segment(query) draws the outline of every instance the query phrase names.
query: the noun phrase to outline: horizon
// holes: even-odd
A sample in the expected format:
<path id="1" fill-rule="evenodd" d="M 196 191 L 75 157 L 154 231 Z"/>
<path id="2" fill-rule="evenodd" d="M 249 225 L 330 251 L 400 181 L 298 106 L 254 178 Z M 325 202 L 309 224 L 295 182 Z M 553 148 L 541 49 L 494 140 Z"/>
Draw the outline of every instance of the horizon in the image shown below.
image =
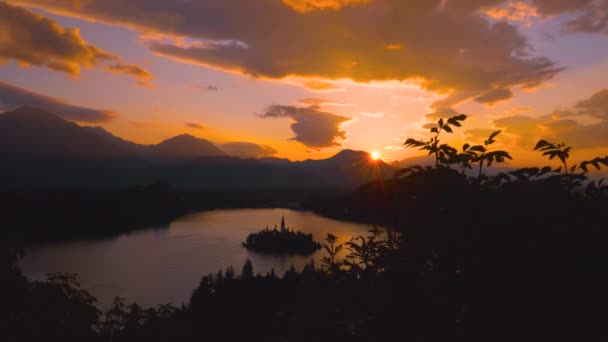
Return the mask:
<path id="1" fill-rule="evenodd" d="M 0 49 L 0 111 L 8 111 L 26 104 L 41 108 L 81 125 L 99 126 L 114 135 L 139 144 L 156 144 L 175 135 L 187 134 L 211 141 L 217 145 L 245 142 L 259 146 L 259 157 L 268 156 L 292 160 L 325 159 L 344 149 L 366 151 L 388 162 L 421 156 L 419 151 L 402 146 L 407 138 L 422 138 L 436 119 L 462 113 L 470 117 L 447 141 L 458 146 L 483 139 L 493 130 L 503 130 L 497 144 L 513 154 L 512 167 L 538 164 L 540 157 L 532 149 L 539 138 L 564 142 L 576 149 L 573 158 L 582 159 L 608 152 L 608 26 L 601 16 L 608 11 L 608 0 L 559 3 L 543 0 L 510 1 L 496 0 L 466 4 L 440 0 L 408 4 L 393 0 L 347 1 L 279 0 L 254 3 L 240 0 L 222 6 L 208 0 L 176 4 L 160 1 L 132 1 L 137 11 L 130 12 L 123 1 L 88 1 L 74 7 L 70 1 L 12 0 L 0 2 L 0 14 L 6 49 Z M 276 13 L 272 26 L 265 22 L 265 13 Z M 240 24 L 230 27 L 221 20 L 229 20 Z M 224 18 L 206 23 L 207 18 Z M 417 19 L 426 16 L 437 20 Z M 398 20 L 389 19 L 392 12 Z"/>

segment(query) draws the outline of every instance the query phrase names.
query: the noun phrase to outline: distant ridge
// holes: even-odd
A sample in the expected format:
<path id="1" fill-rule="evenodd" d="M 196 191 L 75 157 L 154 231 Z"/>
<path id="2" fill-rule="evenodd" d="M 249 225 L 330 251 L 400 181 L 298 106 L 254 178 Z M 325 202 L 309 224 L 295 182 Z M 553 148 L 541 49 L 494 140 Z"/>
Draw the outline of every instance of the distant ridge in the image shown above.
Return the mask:
<path id="1" fill-rule="evenodd" d="M 394 176 L 394 169 L 381 161 L 372 161 L 368 152 L 344 150 L 327 159 L 298 161 L 269 157 L 257 159 L 243 159 L 230 156 L 209 141 L 186 134 L 167 139 L 156 145 L 142 145 L 119 138 L 100 127 L 82 127 L 46 111 L 26 106 L 0 115 L 0 157 L 5 161 L 0 171 L 0 188 L 98 188 L 121 187 L 162 182 L 177 188 L 186 189 L 305 189 L 352 188 L 364 183 Z"/>
<path id="2" fill-rule="evenodd" d="M 226 156 L 228 155 L 210 142 L 204 139 L 197 138 L 188 134 L 183 134 L 165 140 L 159 144 L 150 146 L 150 148 L 156 156 L 170 158 L 193 158 L 207 156 Z"/>

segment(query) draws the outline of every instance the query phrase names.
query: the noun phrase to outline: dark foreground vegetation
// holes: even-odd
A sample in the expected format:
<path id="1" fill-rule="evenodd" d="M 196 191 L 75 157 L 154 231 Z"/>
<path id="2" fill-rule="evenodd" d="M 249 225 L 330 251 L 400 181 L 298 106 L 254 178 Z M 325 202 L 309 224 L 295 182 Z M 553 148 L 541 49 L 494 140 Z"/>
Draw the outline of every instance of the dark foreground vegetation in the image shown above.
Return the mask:
<path id="1" fill-rule="evenodd" d="M 407 144 L 428 150 L 437 159 L 434 167 L 416 167 L 402 171 L 395 180 L 368 184 L 330 209 L 381 213 L 392 220 L 394 230 L 372 229 L 368 235 L 341 242 L 330 234 L 325 239 L 323 264 L 309 263 L 300 273 L 292 269 L 282 277 L 255 274 L 250 261 L 237 273 L 231 268 L 202 278 L 189 303 L 181 307 L 166 305 L 145 309 L 118 298 L 113 308 L 102 317 L 95 307 L 93 298 L 78 287 L 68 275 L 54 275 L 46 282 L 26 281 L 15 266 L 17 255 L 12 248 L 4 248 L 2 257 L 3 303 L 2 334 L 10 341 L 409 341 L 597 341 L 608 339 L 605 326 L 608 315 L 607 228 L 608 216 L 607 185 L 586 179 L 588 169 L 608 166 L 608 156 L 569 166 L 570 147 L 540 141 L 535 148 L 561 166 L 520 169 L 493 177 L 484 175 L 484 166 L 512 158 L 506 151 L 492 151 L 491 146 L 498 134 L 493 134 L 484 145 L 468 146 L 458 150 L 440 142 L 439 134 L 459 126 L 464 117 L 456 117 L 438 124 L 428 142 L 408 140 Z M 462 167 L 476 167 L 479 171 L 476 177 L 467 177 L 461 171 Z"/>
<path id="2" fill-rule="evenodd" d="M 309 255 L 321 248 L 321 244 L 313 239 L 312 234 L 306 234 L 299 231 L 295 232 L 291 230 L 281 231 L 276 229 L 267 229 L 248 235 L 245 242 L 242 243 L 243 247 L 258 252 L 272 254 L 296 254 Z"/>

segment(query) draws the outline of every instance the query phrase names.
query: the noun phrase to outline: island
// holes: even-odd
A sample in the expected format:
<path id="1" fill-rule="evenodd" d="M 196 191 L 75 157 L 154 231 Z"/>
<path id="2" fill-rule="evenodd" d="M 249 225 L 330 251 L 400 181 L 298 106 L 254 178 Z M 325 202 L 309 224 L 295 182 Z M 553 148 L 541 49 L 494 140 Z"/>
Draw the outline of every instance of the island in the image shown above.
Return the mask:
<path id="1" fill-rule="evenodd" d="M 295 231 L 286 227 L 284 216 L 281 217 L 281 227 L 279 231 L 276 226 L 273 230 L 267 227 L 259 232 L 250 234 L 242 245 L 246 248 L 253 251 L 272 254 L 294 254 L 309 255 L 321 248 L 321 244 L 313 239 L 313 235 L 303 233 L 299 231 Z"/>

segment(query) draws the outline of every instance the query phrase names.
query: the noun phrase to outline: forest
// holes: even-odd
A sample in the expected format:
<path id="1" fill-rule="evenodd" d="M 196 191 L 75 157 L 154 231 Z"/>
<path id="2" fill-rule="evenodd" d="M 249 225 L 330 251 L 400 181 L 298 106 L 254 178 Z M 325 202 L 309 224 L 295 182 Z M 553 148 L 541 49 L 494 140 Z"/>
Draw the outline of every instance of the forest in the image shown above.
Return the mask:
<path id="1" fill-rule="evenodd" d="M 379 223 L 366 234 L 343 242 L 330 234 L 324 238 L 322 263 L 318 265 L 311 261 L 301 270 L 291 269 L 283 275 L 257 273 L 249 260 L 237 271 L 231 266 L 214 274 L 203 275 L 189 302 L 180 307 L 169 304 L 146 308 L 117 297 L 112 308 L 103 313 L 97 308 L 95 298 L 78 284 L 76 275 L 61 273 L 51 274 L 46 281 L 27 280 L 16 266 L 21 253 L 18 247 L 5 240 L 1 251 L 4 315 L 0 320 L 2 334 L 9 341 L 208 341 L 478 341 L 601 340 L 608 336 L 603 324 L 608 316 L 607 225 L 608 183 L 589 178 L 590 171 L 608 168 L 608 156 L 572 164 L 570 157 L 576 150 L 565 144 L 542 140 L 530 147 L 547 158 L 548 166 L 522 168 L 488 177 L 486 168 L 514 158 L 509 152 L 492 148 L 501 132 L 493 132 L 483 144 L 453 147 L 441 140 L 462 125 L 467 116 L 459 115 L 438 122 L 429 132 L 429 140 L 407 139 L 406 146 L 425 150 L 436 161 L 432 167 L 417 166 L 398 171 L 393 179 L 364 184 L 352 193 L 317 203 L 319 211 L 332 215 L 356 214 Z M 466 169 L 475 169 L 475 176 L 467 176 Z"/>

